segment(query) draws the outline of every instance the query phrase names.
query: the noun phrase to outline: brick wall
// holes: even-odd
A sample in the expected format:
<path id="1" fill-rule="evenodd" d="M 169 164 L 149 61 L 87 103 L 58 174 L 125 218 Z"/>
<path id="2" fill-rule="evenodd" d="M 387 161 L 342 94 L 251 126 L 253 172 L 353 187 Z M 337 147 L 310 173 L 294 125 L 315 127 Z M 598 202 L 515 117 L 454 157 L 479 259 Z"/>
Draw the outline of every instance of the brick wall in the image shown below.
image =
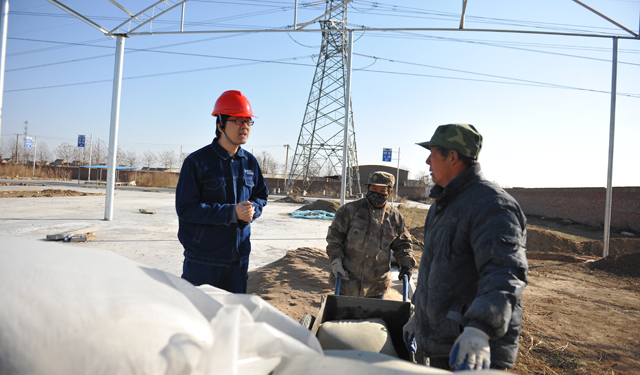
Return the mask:
<path id="1" fill-rule="evenodd" d="M 326 196 L 334 197 L 338 196 L 341 188 L 341 183 L 338 181 L 330 181 L 314 181 L 310 186 L 308 194 L 314 196 L 321 195 L 320 192 L 324 191 Z M 401 197 L 412 200 L 423 200 L 425 197 L 425 187 L 409 186 L 399 186 L 398 196 Z M 279 188 L 281 193 L 284 193 L 286 187 L 284 183 L 284 179 L 278 178 L 265 178 L 269 189 Z M 302 189 L 302 180 L 297 180 L 294 186 Z M 366 195 L 367 185 L 362 184 L 361 188 L 362 193 Z"/>
<path id="2" fill-rule="evenodd" d="M 505 189 L 510 194 L 519 202 L 525 214 L 555 218 L 569 219 L 582 224 L 604 226 L 606 195 L 606 188 L 539 188 L 535 189 L 521 188 Z M 611 227 L 621 230 L 629 230 L 635 232 L 640 232 L 640 187 L 614 187 L 612 194 Z"/>

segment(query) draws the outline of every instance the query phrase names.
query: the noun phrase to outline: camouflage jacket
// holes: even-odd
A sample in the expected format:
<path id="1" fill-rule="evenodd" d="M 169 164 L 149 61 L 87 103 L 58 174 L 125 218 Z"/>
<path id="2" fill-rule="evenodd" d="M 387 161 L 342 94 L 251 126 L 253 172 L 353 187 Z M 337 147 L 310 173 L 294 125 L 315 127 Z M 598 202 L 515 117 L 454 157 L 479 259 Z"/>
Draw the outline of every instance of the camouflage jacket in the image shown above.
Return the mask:
<path id="1" fill-rule="evenodd" d="M 410 235 L 404 224 L 404 220 L 401 214 L 388 203 L 382 208 L 376 208 L 369 203 L 367 199 L 363 198 L 357 201 L 346 204 L 339 208 L 328 231 L 326 251 L 331 261 L 337 258 L 342 258 L 344 268 L 349 274 L 349 280 L 341 280 L 341 295 L 361 297 L 370 297 L 383 295 L 389 285 L 390 259 L 392 249 L 399 265 L 413 267 L 416 263 L 412 255 Z M 331 284 L 335 285 L 335 277 L 332 272 L 329 280 Z"/>

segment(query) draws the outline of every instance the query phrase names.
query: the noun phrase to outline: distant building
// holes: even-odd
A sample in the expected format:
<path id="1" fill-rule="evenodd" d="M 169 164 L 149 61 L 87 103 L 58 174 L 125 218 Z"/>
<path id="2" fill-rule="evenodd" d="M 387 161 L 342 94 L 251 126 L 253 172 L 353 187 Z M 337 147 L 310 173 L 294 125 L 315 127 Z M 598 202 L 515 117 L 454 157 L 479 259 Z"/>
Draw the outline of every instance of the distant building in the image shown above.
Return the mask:
<path id="1" fill-rule="evenodd" d="M 64 159 L 56 159 L 51 165 L 55 167 L 66 165 L 68 164 L 66 160 Z"/>
<path id="2" fill-rule="evenodd" d="M 363 185 L 368 181 L 368 177 L 370 173 L 377 171 L 382 171 L 390 173 L 398 179 L 399 186 L 407 186 L 408 177 L 409 171 L 401 168 L 399 170 L 399 174 L 397 167 L 384 166 L 380 165 L 359 165 L 360 175 L 360 181 Z"/>

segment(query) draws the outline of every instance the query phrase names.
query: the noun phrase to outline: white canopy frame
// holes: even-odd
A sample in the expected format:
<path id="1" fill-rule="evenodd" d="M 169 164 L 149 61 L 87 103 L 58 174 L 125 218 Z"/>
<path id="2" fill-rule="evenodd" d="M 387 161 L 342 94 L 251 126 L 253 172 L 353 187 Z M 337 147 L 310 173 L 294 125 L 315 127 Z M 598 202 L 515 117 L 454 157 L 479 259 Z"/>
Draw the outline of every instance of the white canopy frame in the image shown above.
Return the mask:
<path id="1" fill-rule="evenodd" d="M 116 157 L 123 61 L 125 38 L 133 36 L 176 34 L 236 33 L 283 33 L 302 32 L 321 33 L 327 30 L 304 28 L 330 13 L 333 9 L 303 24 L 297 24 L 297 15 L 298 1 L 295 0 L 294 25 L 280 29 L 258 30 L 222 30 L 184 31 L 184 16 L 186 0 L 160 0 L 135 15 L 114 0 L 108 0 L 128 15 L 129 19 L 110 31 L 56 0 L 46 0 L 112 38 L 116 37 L 116 49 L 110 130 L 107 189 L 104 220 L 109 221 L 113 220 L 113 204 L 115 185 Z M 615 35 L 580 33 L 569 33 L 528 30 L 468 29 L 464 28 L 467 0 L 462 0 L 462 5 L 459 28 L 353 28 L 347 29 L 349 35 L 348 52 L 348 65 L 346 82 L 348 93 L 345 105 L 349 105 L 351 79 L 352 35 L 354 31 L 380 32 L 391 31 L 438 31 L 451 32 L 456 31 L 506 33 L 517 33 L 582 37 L 607 38 L 613 39 L 612 76 L 608 164 L 605 211 L 603 257 L 609 256 L 609 250 L 612 197 L 613 156 L 615 138 L 615 124 L 617 84 L 618 40 L 623 39 L 640 40 L 640 35 L 580 1 L 571 0 L 625 31 L 626 35 Z M 7 31 L 9 6 L 9 0 L 1 0 L 2 4 L 0 34 L 0 131 L 3 97 Z M 152 21 L 181 5 L 182 7 L 180 31 L 172 31 L 155 32 L 151 31 Z M 135 23 L 134 27 L 127 31 L 119 30 L 129 23 Z M 136 31 L 147 24 L 151 27 L 148 32 Z M 344 0 L 338 7 L 345 6 L 353 0 Z M 341 202 L 344 202 L 344 186 L 341 190 Z"/>

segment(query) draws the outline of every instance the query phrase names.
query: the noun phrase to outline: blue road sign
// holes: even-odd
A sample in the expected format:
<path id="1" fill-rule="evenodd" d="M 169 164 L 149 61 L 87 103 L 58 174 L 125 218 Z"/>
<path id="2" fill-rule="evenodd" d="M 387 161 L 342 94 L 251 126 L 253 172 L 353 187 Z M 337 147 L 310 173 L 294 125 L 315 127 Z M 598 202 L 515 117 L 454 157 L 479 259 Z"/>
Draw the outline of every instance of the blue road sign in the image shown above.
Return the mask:
<path id="1" fill-rule="evenodd" d="M 382 161 L 385 162 L 391 162 L 392 160 L 392 149 L 388 148 L 384 148 L 383 151 L 383 156 Z"/>
<path id="2" fill-rule="evenodd" d="M 78 147 L 85 147 L 85 136 L 83 135 L 79 135 L 78 138 Z"/>
<path id="3" fill-rule="evenodd" d="M 26 144 L 25 144 L 27 148 L 32 148 L 32 140 L 31 138 L 27 138 L 26 140 Z"/>

